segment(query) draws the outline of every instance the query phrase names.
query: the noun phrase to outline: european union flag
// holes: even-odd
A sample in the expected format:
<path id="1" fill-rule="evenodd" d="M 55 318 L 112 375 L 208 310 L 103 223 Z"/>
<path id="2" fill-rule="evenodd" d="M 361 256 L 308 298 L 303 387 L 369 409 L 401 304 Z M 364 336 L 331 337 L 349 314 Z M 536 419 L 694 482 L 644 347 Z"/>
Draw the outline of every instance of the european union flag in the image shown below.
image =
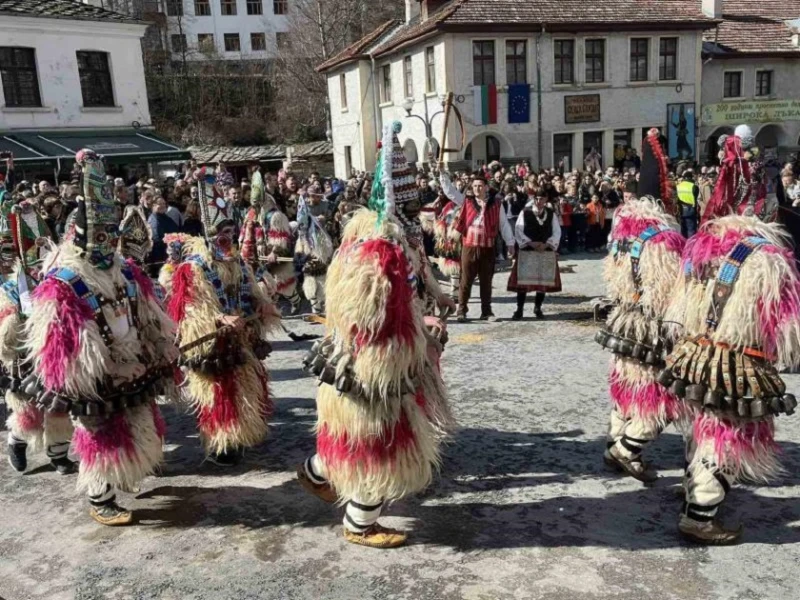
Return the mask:
<path id="1" fill-rule="evenodd" d="M 530 84 L 513 84 L 508 86 L 508 123 L 526 123 L 530 122 Z"/>

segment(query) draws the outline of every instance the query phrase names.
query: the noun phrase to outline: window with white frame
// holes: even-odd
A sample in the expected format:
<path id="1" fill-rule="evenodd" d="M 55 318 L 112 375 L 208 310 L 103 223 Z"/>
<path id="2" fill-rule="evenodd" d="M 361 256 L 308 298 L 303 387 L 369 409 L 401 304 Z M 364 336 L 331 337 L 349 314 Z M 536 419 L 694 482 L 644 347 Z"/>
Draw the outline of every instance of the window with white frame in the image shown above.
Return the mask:
<path id="1" fill-rule="evenodd" d="M 250 33 L 251 51 L 255 52 L 264 51 L 266 50 L 266 38 L 265 33 Z"/>
<path id="2" fill-rule="evenodd" d="M 263 15 L 263 0 L 247 0 L 246 6 L 248 15 Z"/>
<path id="3" fill-rule="evenodd" d="M 184 16 L 183 4 L 183 0 L 166 0 L 166 8 L 167 16 Z"/>
<path id="4" fill-rule="evenodd" d="M 629 79 L 633 82 L 641 82 L 648 81 L 649 73 L 649 56 L 650 42 L 649 38 L 632 38 L 630 41 L 630 70 Z"/>
<path id="5" fill-rule="evenodd" d="M 495 84 L 495 64 L 494 41 L 473 41 L 473 85 L 491 85 Z"/>
<path id="6" fill-rule="evenodd" d="M 605 39 L 587 39 L 585 42 L 585 79 L 586 83 L 600 83 L 605 81 Z"/>
<path id="7" fill-rule="evenodd" d="M 554 40 L 554 80 L 555 84 L 569 84 L 574 83 L 575 40 Z"/>
<path id="8" fill-rule="evenodd" d="M 221 15 L 226 16 L 236 16 L 237 12 L 236 0 L 220 0 L 220 5 Z"/>
<path id="9" fill-rule="evenodd" d="M 527 44 L 525 40 L 506 40 L 506 76 L 508 85 L 519 84 L 527 84 Z"/>
<path id="10" fill-rule="evenodd" d="M 241 50 L 240 37 L 238 33 L 224 33 L 224 47 L 226 52 L 240 52 Z"/>
<path id="11" fill-rule="evenodd" d="M 435 50 L 433 46 L 426 48 L 425 52 L 426 62 L 426 93 L 432 93 L 436 91 Z"/>
<path id="12" fill-rule="evenodd" d="M 380 92 L 381 103 L 386 103 L 391 102 L 392 98 L 391 64 L 386 64 L 381 69 Z"/>
<path id="13" fill-rule="evenodd" d="M 76 53 L 83 103 L 85 107 L 114 107 L 114 100 L 113 85 L 110 70 L 109 53 L 98 51 L 78 51 Z M 185 45 L 185 36 L 183 42 Z"/>
<path id="14" fill-rule="evenodd" d="M 404 73 L 404 89 L 406 98 L 413 98 L 413 73 L 412 56 L 406 56 L 403 61 Z"/>
<path id="15" fill-rule="evenodd" d="M 37 71 L 36 52 L 34 48 L 18 47 L 0 47 L 0 73 L 5 101 L 5 107 L 41 107 L 42 105 Z"/>
<path id="16" fill-rule="evenodd" d="M 723 98 L 742 98 L 742 71 L 729 71 L 724 73 L 724 81 Z"/>
<path id="17" fill-rule="evenodd" d="M 756 96 L 765 97 L 772 95 L 773 91 L 773 70 L 760 70 L 756 72 Z"/>
<path id="18" fill-rule="evenodd" d="M 675 80 L 678 78 L 677 73 L 678 38 L 672 37 L 667 38 L 661 38 L 659 44 L 659 80 L 666 81 Z"/>

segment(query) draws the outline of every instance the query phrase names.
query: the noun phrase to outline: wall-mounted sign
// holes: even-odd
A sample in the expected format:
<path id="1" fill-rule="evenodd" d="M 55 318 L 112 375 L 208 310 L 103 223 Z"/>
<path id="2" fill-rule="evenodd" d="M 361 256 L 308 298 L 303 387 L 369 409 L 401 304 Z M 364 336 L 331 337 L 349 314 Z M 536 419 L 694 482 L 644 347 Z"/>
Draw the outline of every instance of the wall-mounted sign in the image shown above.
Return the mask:
<path id="1" fill-rule="evenodd" d="M 800 99 L 793 100 L 737 101 L 703 105 L 701 115 L 702 126 L 730 125 L 734 126 L 744 123 L 757 123 L 791 121 L 800 121 Z"/>
<path id="2" fill-rule="evenodd" d="M 573 95 L 564 97 L 565 111 L 565 123 L 580 123 L 599 122 L 601 119 L 601 102 L 599 94 L 591 94 L 587 95 Z"/>

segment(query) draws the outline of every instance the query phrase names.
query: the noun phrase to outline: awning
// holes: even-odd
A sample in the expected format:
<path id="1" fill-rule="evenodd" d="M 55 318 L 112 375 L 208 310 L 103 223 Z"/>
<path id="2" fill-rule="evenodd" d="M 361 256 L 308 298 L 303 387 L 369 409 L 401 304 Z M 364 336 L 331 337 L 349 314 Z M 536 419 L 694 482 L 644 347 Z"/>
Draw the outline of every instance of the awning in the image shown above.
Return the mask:
<path id="1" fill-rule="evenodd" d="M 21 163 L 32 166 L 39 165 L 49 165 L 54 161 L 45 154 L 15 139 L 11 136 L 0 134 L 0 152 L 11 152 L 16 160 Z"/>
<path id="2" fill-rule="evenodd" d="M 74 158 L 77 151 L 83 148 L 89 148 L 102 155 L 112 164 L 144 163 L 187 160 L 191 157 L 189 152 L 167 142 L 148 132 L 144 133 L 136 130 L 97 130 L 82 132 L 18 132 L 0 134 L 0 149 L 8 149 L 14 153 L 15 161 L 25 164 L 48 162 L 54 165 L 61 163 L 62 167 Z"/>

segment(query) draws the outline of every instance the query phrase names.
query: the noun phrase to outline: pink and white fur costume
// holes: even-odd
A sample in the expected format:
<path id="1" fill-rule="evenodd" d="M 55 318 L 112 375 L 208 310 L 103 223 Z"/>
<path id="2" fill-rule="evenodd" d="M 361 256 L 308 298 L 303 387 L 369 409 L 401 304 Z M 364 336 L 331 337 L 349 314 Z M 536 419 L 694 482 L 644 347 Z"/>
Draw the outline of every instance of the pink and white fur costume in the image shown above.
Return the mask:
<path id="1" fill-rule="evenodd" d="M 108 322 L 114 324 L 110 345 L 103 340 L 94 312 L 86 300 L 77 296 L 72 287 L 53 277 L 47 276 L 34 292 L 32 313 L 26 324 L 25 350 L 33 361 L 33 367 L 46 391 L 76 401 L 85 400 L 102 401 L 97 382 L 110 379 L 115 386 L 142 373 L 164 368 L 174 357 L 174 324 L 161 308 L 151 281 L 139 268 L 116 257 L 108 270 L 101 270 L 90 264 L 79 247 L 65 240 L 52 260 L 52 268 L 66 268 L 76 274 L 94 294 L 109 299 L 117 298 L 119 289 L 125 289 L 127 281 L 122 271 L 124 265 L 133 273 L 139 328 L 134 327 L 128 319 L 115 319 L 115 308 L 106 303 L 101 308 Z M 75 431 L 72 448 L 80 458 L 79 489 L 87 491 L 92 499 L 113 499 L 113 488 L 132 490 L 157 467 L 162 457 L 162 442 L 165 432 L 164 424 L 155 401 L 149 401 L 132 408 L 110 409 L 103 416 L 74 416 Z M 134 306 L 124 301 L 125 311 Z"/>
<path id="2" fill-rule="evenodd" d="M 606 331 L 621 339 L 636 340 L 657 340 L 663 338 L 662 323 L 673 289 L 674 280 L 678 273 L 681 254 L 685 242 L 675 218 L 665 213 L 661 205 L 649 198 L 625 203 L 616 213 L 611 235 L 615 250 L 609 253 L 604 262 L 604 274 L 609 296 L 616 305 L 607 319 Z M 655 440 L 666 426 L 686 416 L 682 401 L 661 386 L 656 380 L 659 368 L 628 356 L 617 354 L 611 360 L 610 393 L 613 404 L 610 420 L 606 453 L 612 450 L 631 460 L 638 459 L 646 446 Z M 616 250 L 622 244 L 632 244 L 647 228 L 660 226 L 668 228 L 645 242 L 638 265 L 640 280 L 638 286 L 633 274 L 631 253 Z"/>
<path id="3" fill-rule="evenodd" d="M 28 445 L 33 452 L 46 450 L 50 459 L 61 455 L 66 456 L 73 433 L 73 427 L 68 415 L 46 412 L 36 405 L 32 398 L 25 397 L 21 390 L 17 393 L 8 388 L 5 393 L 5 401 L 11 412 L 7 420 L 10 443 L 21 441 Z M 0 292 L 0 362 L 8 373 L 15 377 L 21 363 L 26 357 L 23 347 L 25 316 L 20 305 L 11 299 L 8 294 Z M 23 267 L 17 259 L 9 281 L 16 281 Z"/>
<path id="4" fill-rule="evenodd" d="M 754 217 L 732 215 L 717 218 L 704 224 L 687 245 L 683 255 L 683 266 L 667 315 L 669 321 L 682 324 L 683 342 L 705 337 L 715 349 L 721 344 L 733 353 L 750 348 L 761 350 L 770 361 L 789 366 L 800 363 L 800 278 L 793 255 L 788 246 L 788 234 L 779 224 L 762 222 Z M 730 486 L 735 480 L 768 481 L 780 472 L 774 437 L 774 417 L 771 413 L 759 417 L 741 418 L 726 411 L 705 406 L 695 410 L 693 432 L 694 452 L 686 477 L 686 515 L 696 520 L 709 520 L 714 517 Z M 742 263 L 738 279 L 713 331 L 709 334 L 707 319 L 714 297 L 716 277 L 723 261 L 739 243 L 749 236 L 755 236 L 767 240 Z M 666 363 L 670 370 L 681 348 L 680 343 Z"/>

